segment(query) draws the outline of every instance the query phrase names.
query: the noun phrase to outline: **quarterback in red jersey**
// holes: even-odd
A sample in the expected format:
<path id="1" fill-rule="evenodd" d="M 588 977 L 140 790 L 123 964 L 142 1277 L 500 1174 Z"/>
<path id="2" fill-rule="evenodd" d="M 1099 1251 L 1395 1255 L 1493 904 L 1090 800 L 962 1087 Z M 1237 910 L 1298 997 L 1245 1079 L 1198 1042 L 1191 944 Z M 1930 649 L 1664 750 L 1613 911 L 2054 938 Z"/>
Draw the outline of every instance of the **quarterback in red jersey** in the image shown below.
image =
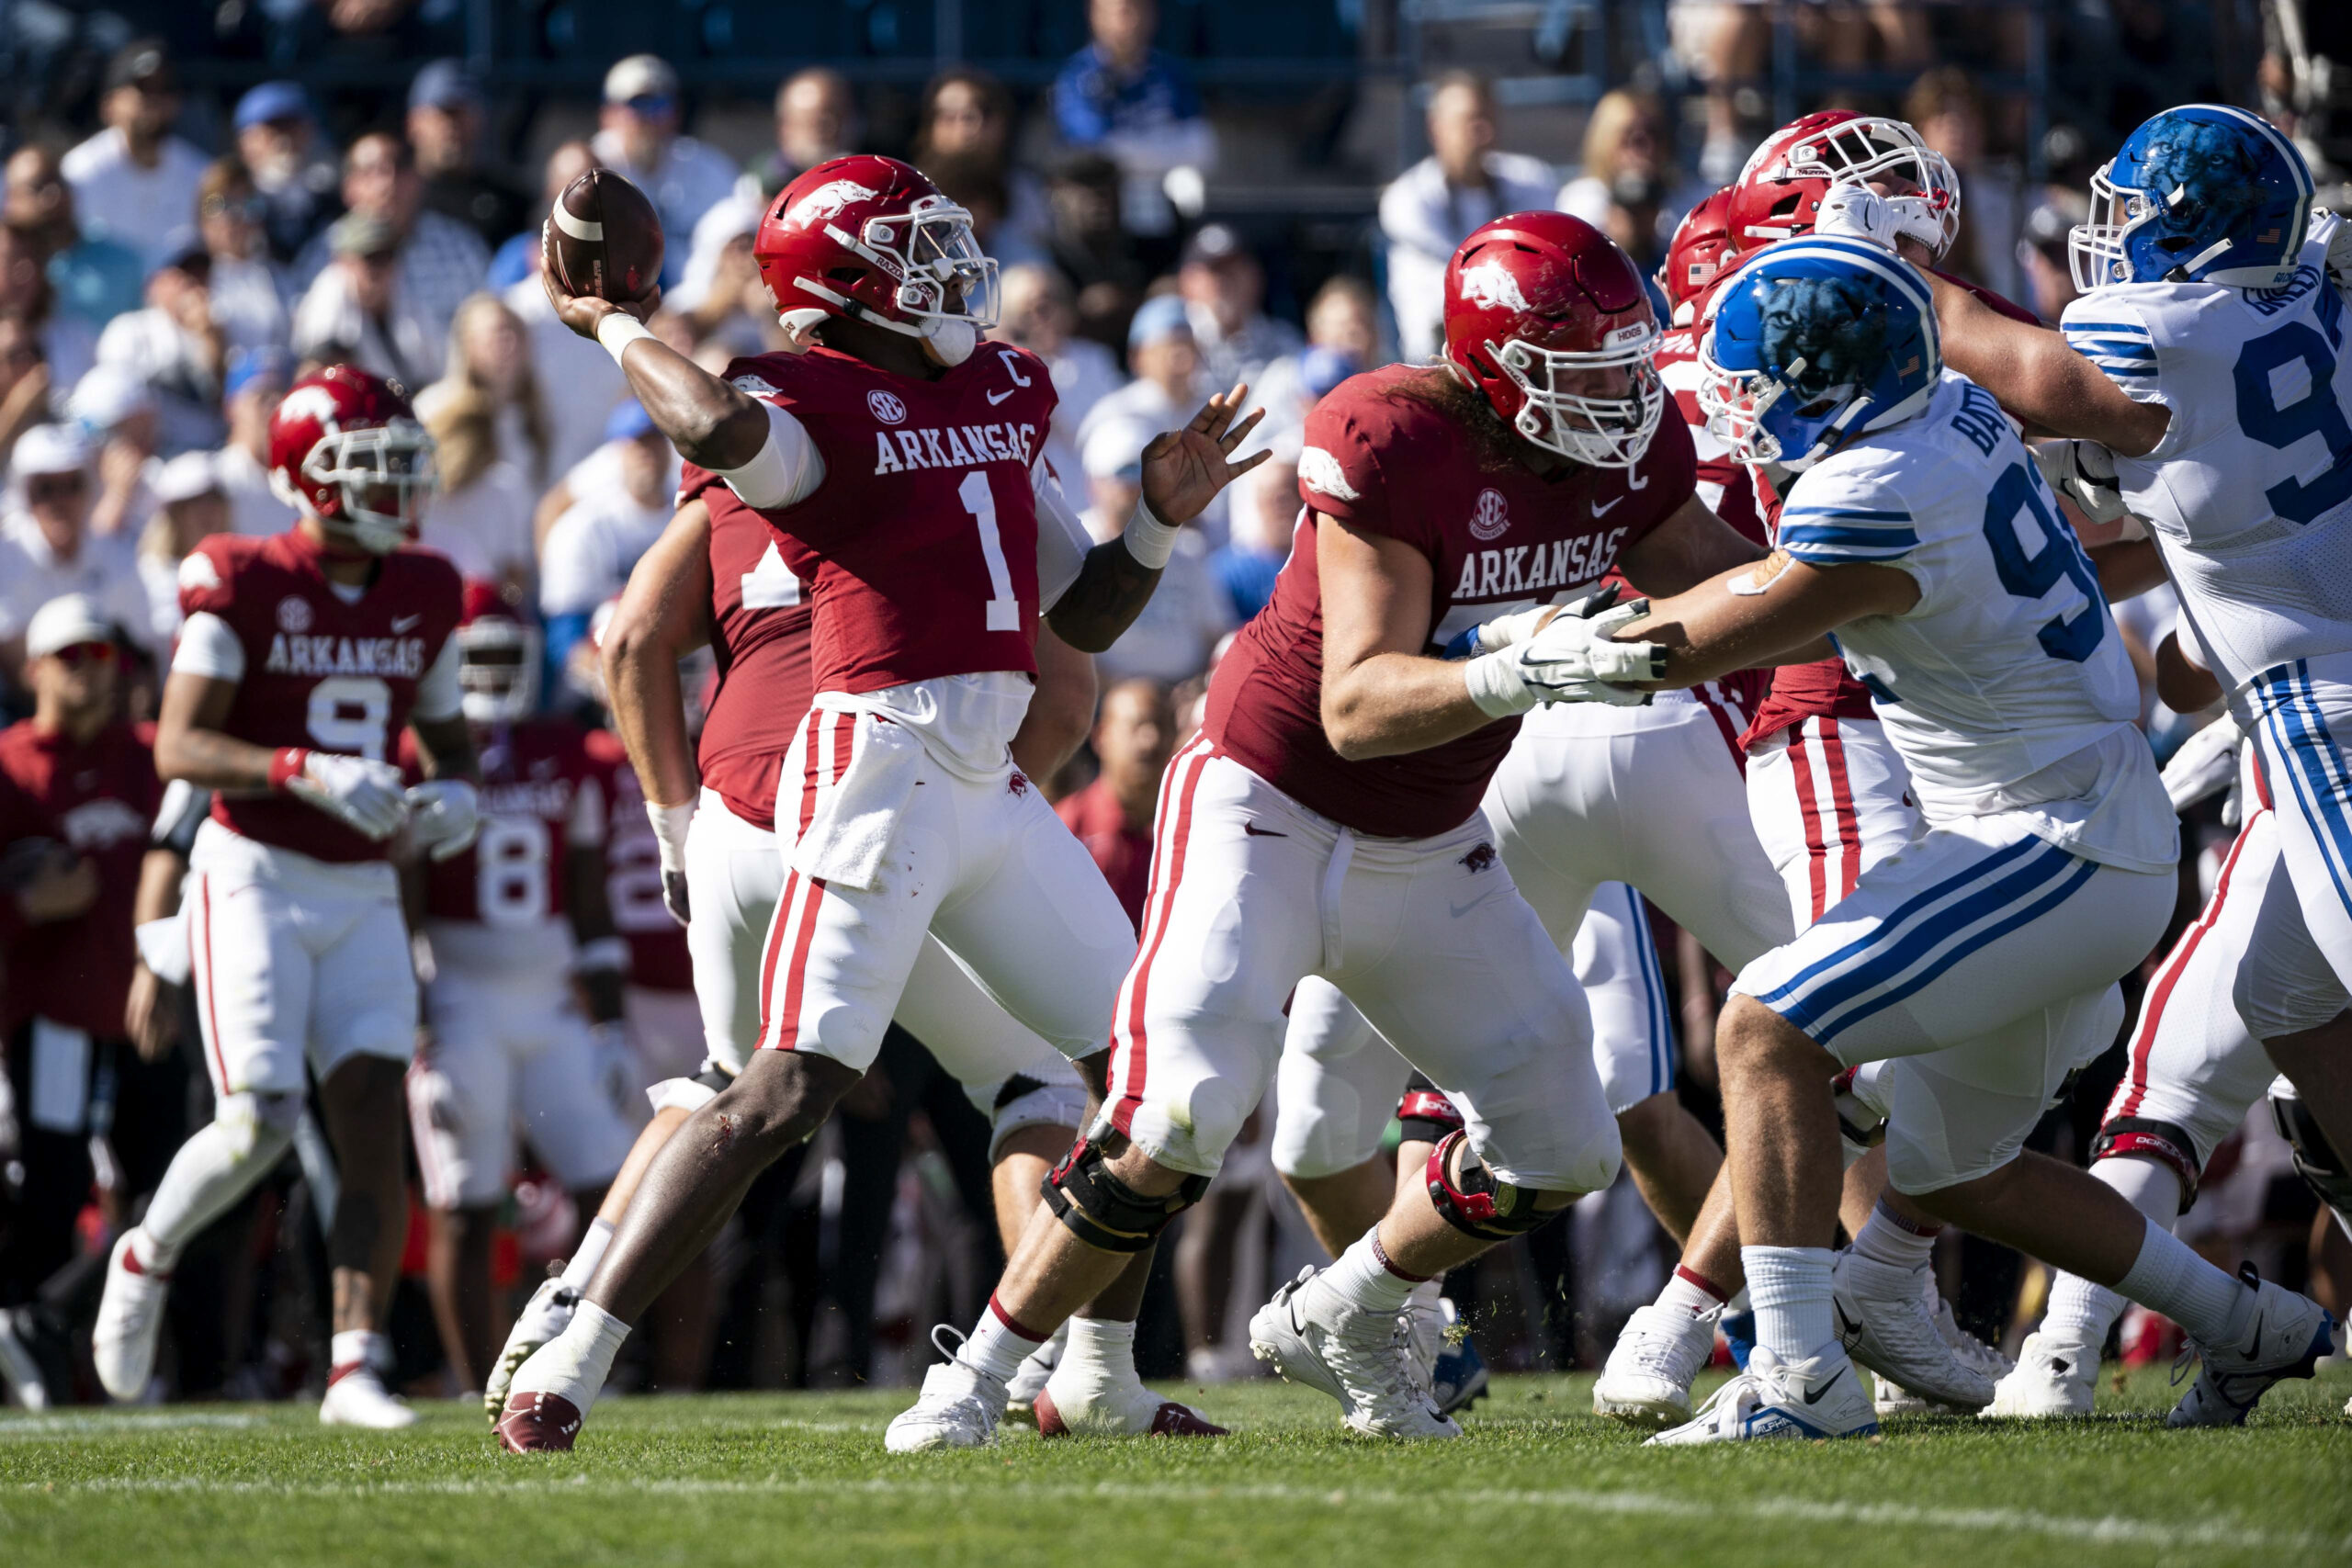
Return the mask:
<path id="1" fill-rule="evenodd" d="M 1181 527 L 1257 459 L 1230 460 L 1255 418 L 1237 420 L 1243 389 L 1215 398 L 1185 429 L 1159 436 L 1142 456 L 1144 500 L 1125 537 L 1091 548 L 1039 453 L 1056 397 L 1042 360 L 978 337 L 993 321 L 997 272 L 973 239 L 970 218 L 907 164 L 855 155 L 812 167 L 770 203 L 752 253 L 797 351 L 741 361 L 720 380 L 652 338 L 628 309 L 549 288 L 558 317 L 613 352 L 643 405 L 691 466 L 718 480 L 701 491 L 715 518 L 741 507 L 763 518 L 793 575 L 810 584 L 817 697 L 783 764 L 775 822 L 790 852 L 762 963 L 762 1050 L 653 1161 L 571 1325 L 516 1373 L 500 1435 L 513 1448 L 568 1447 L 631 1320 L 701 1248 L 753 1175 L 813 1131 L 871 1061 L 927 938 L 935 933 L 1027 1027 L 1069 1058 L 1099 1055 L 1132 939 L 1111 892 L 1008 752 L 1032 695 L 1038 619 L 1081 650 L 1108 647 L 1148 599 Z"/>
<path id="2" fill-rule="evenodd" d="M 409 1108 L 426 1199 L 435 1219 L 427 1271 L 443 1342 L 460 1386 L 474 1387 L 487 1376 L 494 1338 L 490 1276 L 493 1218 L 507 1194 L 518 1134 L 581 1207 L 592 1212 L 620 1167 L 635 1131 L 617 1100 L 631 1069 L 619 1032 L 621 982 L 628 956 L 606 905 L 604 848 L 612 803 L 586 750 L 586 731 L 570 719 L 537 716 L 539 634 L 486 582 L 466 586 L 464 617 L 456 633 L 462 707 L 481 764 L 478 833 L 469 847 L 424 864 L 422 910 L 434 968 L 423 997 L 426 1037 L 408 1077 Z M 403 746 L 404 760 L 417 765 L 414 742 Z"/>
<path id="3" fill-rule="evenodd" d="M 1649 360 L 1657 328 L 1639 276 L 1625 255 L 1589 225 L 1558 213 L 1521 213 L 1489 223 L 1465 240 L 1446 271 L 1446 363 L 1377 370 L 1341 384 L 1309 413 L 1299 466 L 1305 514 L 1270 604 L 1240 632 L 1212 679 L 1204 733 L 1173 759 L 1164 788 L 1140 952 L 1119 997 L 1107 1114 L 1069 1155 L 980 1325 L 888 1436 L 893 1450 L 973 1446 L 990 1435 L 1008 1356 L 1069 1314 L 1204 1188 L 1264 1090 L 1282 1049 L 1284 1002 L 1306 976 L 1327 977 L 1455 1100 L 1467 1131 L 1442 1141 L 1418 1187 L 1329 1269 L 1285 1289 L 1252 1323 L 1252 1350 L 1291 1377 L 1336 1394 L 1355 1430 L 1406 1438 L 1457 1435 L 1393 1339 L 1410 1290 L 1614 1178 L 1619 1144 L 1593 1068 L 1584 1001 L 1566 962 L 1501 864 L 1479 801 L 1523 714 L 1547 701 L 1592 694 L 1602 664 L 1647 653 L 1600 640 L 1622 614 L 1551 613 L 1619 565 L 1642 587 L 1688 582 L 1758 554 L 1695 501 L 1688 433 L 1669 422 Z M 1456 635 L 1505 614 L 1543 624 L 1515 646 L 1461 663 L 1442 657 Z"/>
<path id="4" fill-rule="evenodd" d="M 396 874 L 386 855 L 397 835 L 418 852 L 454 852 L 474 829 L 473 750 L 460 709 L 454 631 L 461 611 L 459 577 L 443 558 L 407 547 L 432 479 L 431 445 L 399 389 L 364 371 L 335 365 L 296 382 L 271 418 L 272 477 L 302 508 L 292 528 L 265 539 L 218 534 L 201 542 L 180 569 L 184 629 L 163 694 L 154 756 L 159 775 L 212 790 L 213 808 L 194 846 L 187 900 L 196 1004 L 217 1102 L 215 1120 L 179 1149 L 143 1220 L 115 1247 L 93 1341 L 96 1365 L 110 1395 L 130 1401 L 146 1393 L 170 1270 L 182 1247 L 262 1178 L 290 1145 L 311 1071 L 343 1181 L 328 1248 L 334 1280 L 333 1364 L 322 1419 L 389 1427 L 414 1419 L 379 1380 L 390 1347 L 377 1329 L 388 1306 L 403 1238 L 401 1076 L 413 1051 L 418 1008 Z M 413 731 L 425 782 L 406 788 L 395 759 L 402 729 Z"/>

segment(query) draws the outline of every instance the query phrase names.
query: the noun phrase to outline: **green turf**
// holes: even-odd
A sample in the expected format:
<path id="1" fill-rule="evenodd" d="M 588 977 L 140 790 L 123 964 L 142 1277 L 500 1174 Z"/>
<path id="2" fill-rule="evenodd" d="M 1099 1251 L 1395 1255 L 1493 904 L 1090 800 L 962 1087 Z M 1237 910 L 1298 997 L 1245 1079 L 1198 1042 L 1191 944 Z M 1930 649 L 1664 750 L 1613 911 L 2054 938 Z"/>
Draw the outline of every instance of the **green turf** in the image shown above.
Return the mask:
<path id="1" fill-rule="evenodd" d="M 1271 1382 L 1190 1395 L 1241 1434 L 1220 1441 L 1045 1442 L 1017 1428 L 994 1450 L 907 1460 L 882 1452 L 881 1427 L 910 1397 L 905 1392 L 618 1400 L 598 1406 L 576 1454 L 519 1461 L 495 1454 L 478 1411 L 435 1406 L 418 1428 L 396 1436 L 322 1430 L 306 1405 L 0 1416 L 0 1565 L 94 1568 L 481 1562 L 554 1568 L 593 1563 L 801 1564 L 930 1562 L 1175 1566 L 1198 1562 L 1522 1564 L 2001 1563 L 2352 1564 L 2352 1373 L 2337 1368 L 2315 1382 L 2285 1384 L 2244 1431 L 2166 1432 L 2155 1420 L 2171 1397 L 2161 1371 L 2101 1393 L 2101 1419 L 2031 1428 L 1941 1417 L 1894 1421 L 1880 1440 L 1642 1452 L 1631 1435 L 1589 1416 L 1589 1378 L 1502 1378 L 1459 1442 L 1407 1449 L 1342 1436 L 1320 1396 Z"/>

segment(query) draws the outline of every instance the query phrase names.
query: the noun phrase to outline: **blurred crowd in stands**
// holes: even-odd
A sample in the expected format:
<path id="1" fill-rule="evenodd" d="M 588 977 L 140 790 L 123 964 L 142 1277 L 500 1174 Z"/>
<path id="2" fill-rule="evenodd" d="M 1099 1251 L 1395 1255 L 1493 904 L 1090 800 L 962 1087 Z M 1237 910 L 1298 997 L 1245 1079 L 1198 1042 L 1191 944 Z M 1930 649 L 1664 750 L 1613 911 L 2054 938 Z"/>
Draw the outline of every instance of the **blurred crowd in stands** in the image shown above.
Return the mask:
<path id="1" fill-rule="evenodd" d="M 672 62 L 639 53 L 609 65 L 589 125 L 576 102 L 539 118 L 578 130 L 520 164 L 532 122 L 462 62 L 464 6 L 392 0 L 291 0 L 247 7 L 288 73 L 235 91 L 191 88 L 187 38 L 132 37 L 104 54 L 78 96 L 14 90 L 0 235 L 0 711 L 33 710 L 23 634 L 44 603 L 85 593 L 115 625 L 125 718 L 148 719 L 177 625 L 176 563 L 209 533 L 273 534 L 293 518 L 267 479 L 269 412 L 306 367 L 346 360 L 403 382 L 437 446 L 438 487 L 421 541 L 535 611 L 545 630 L 548 704 L 602 719 L 583 639 L 670 516 L 678 458 L 633 402 L 610 356 L 555 321 L 540 285 L 539 222 L 552 196 L 592 164 L 621 171 L 652 197 L 668 236 L 658 335 L 714 369 L 782 340 L 751 254 L 764 204 L 796 174 L 843 151 L 904 152 L 966 208 L 1004 270 L 1000 336 L 1044 356 L 1061 399 L 1046 454 L 1099 539 L 1118 535 L 1137 499 L 1137 451 L 1218 388 L 1247 381 L 1275 454 L 1187 534 L 1148 611 L 1098 662 L 1102 696 L 1091 744 L 1050 791 L 1133 911 L 1141 905 L 1160 768 L 1194 727 L 1207 674 L 1228 635 L 1265 604 L 1295 523 L 1298 428 L 1313 402 L 1356 371 L 1434 352 L 1443 263 L 1471 229 L 1507 210 L 1557 207 L 1596 222 L 1652 269 L 1688 206 L 1732 176 L 1768 122 L 1764 62 L 1780 22 L 1818 66 L 1901 82 L 1891 94 L 1837 91 L 1812 99 L 1901 113 L 1962 173 L 1966 215 L 1952 268 L 2054 320 L 2072 294 L 2064 250 L 2093 167 L 2150 107 L 2223 93 L 2222 63 L 2184 20 L 2202 6 L 2108 0 L 2101 96 L 2054 91 L 2041 116 L 1984 85 L 2020 71 L 2034 15 L 2018 6 L 1665 4 L 1660 51 L 1589 106 L 1578 144 L 1512 145 L 1513 112 L 1487 76 L 1449 69 L 1414 85 L 1408 155 L 1368 174 L 1356 240 L 1306 265 L 1260 211 L 1218 214 L 1214 180 L 1232 137 L 1180 59 L 1158 51 L 1153 0 L 1091 0 L 1088 43 L 1040 90 L 951 66 L 922 87 L 902 137 L 869 137 L 863 90 L 823 65 L 789 72 L 773 92 L 773 139 L 756 147 L 698 138 L 695 98 Z M 712 1292 L 638 1377 L 672 1386 L 910 1378 L 924 1359 L 915 1325 L 969 1318 L 995 1267 L 973 1112 L 901 1039 L 787 1180 L 750 1207 L 719 1244 Z M 319 1372 L 323 1268 L 303 1162 L 292 1162 L 182 1267 L 214 1288 L 175 1292 L 175 1373 L 183 1394 L 277 1395 Z M 1591 1356 L 1671 1261 L 1630 1190 L 1591 1197 L 1575 1221 L 1497 1255 L 1456 1286 L 1501 1365 L 1568 1365 Z M 1146 1372 L 1223 1379 L 1255 1371 L 1231 1325 L 1315 1247 L 1272 1172 L 1261 1134 L 1229 1163 L 1216 1199 L 1187 1217 L 1145 1336 Z M 204 1109 L 187 1028 L 175 1050 L 122 1055 L 88 1113 L 96 1182 L 79 1257 L 39 1274 L 7 1247 L 10 1186 L 0 1179 L 0 1312 L 85 1315 L 110 1238 Z M 1660 955 L 1685 1000 L 1686 1095 L 1712 1114 L 1712 1011 L 1728 977 L 1661 919 Z M 2192 1223 L 2252 1231 L 2298 1188 L 2256 1127 L 2234 1176 L 2210 1181 Z M 570 1223 L 560 1190 L 526 1174 L 516 1188 L 501 1279 L 526 1288 Z M 311 89 L 302 64 L 368 49 L 411 62 L 404 96 Z M 428 1310 L 406 1297 L 395 1330 L 411 1388 L 434 1390 L 441 1363 Z M 0 940 L 71 905 L 9 875 L 0 840 Z M 1971 1269 L 1973 1325 L 1996 1338 L 2016 1312 L 2015 1274 Z M 2045 1130 L 2045 1143 L 2077 1149 L 2105 1095 L 2095 1082 Z M 34 1115 L 20 1077 L 0 1111 L 0 1167 Z M 2052 6 L 2050 45 L 2079 38 L 2088 6 Z M 2142 651 L 2162 637 L 2162 604 L 2131 612 Z M 2151 729 L 2192 722 L 2161 710 L 2150 689 Z"/>

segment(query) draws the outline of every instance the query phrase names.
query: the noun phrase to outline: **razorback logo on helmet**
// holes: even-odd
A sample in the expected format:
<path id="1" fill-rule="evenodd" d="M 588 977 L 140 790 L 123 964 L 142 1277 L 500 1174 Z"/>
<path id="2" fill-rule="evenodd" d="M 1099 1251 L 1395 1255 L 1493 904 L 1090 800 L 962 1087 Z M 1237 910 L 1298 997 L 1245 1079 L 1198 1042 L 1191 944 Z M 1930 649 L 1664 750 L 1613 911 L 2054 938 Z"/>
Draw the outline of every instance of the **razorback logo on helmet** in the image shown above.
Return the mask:
<path id="1" fill-rule="evenodd" d="M 800 197 L 784 215 L 785 222 L 803 228 L 831 221 L 854 202 L 873 200 L 880 194 L 877 190 L 851 180 L 840 179 L 829 182 Z"/>
<path id="2" fill-rule="evenodd" d="M 1349 480 L 1339 459 L 1327 449 L 1307 446 L 1302 450 L 1298 463 L 1300 481 L 1307 489 L 1339 501 L 1351 502 L 1361 499 L 1361 494 Z"/>
<path id="3" fill-rule="evenodd" d="M 278 417 L 289 420 L 308 419 L 316 421 L 323 434 L 332 434 L 339 432 L 338 417 L 340 411 L 336 397 L 326 386 L 313 383 L 296 386 L 281 400 L 277 412 Z"/>
<path id="4" fill-rule="evenodd" d="M 1464 269 L 1460 280 L 1461 298 L 1487 308 L 1523 311 L 1531 310 L 1532 306 L 1515 278 L 1498 262 L 1485 262 Z"/>

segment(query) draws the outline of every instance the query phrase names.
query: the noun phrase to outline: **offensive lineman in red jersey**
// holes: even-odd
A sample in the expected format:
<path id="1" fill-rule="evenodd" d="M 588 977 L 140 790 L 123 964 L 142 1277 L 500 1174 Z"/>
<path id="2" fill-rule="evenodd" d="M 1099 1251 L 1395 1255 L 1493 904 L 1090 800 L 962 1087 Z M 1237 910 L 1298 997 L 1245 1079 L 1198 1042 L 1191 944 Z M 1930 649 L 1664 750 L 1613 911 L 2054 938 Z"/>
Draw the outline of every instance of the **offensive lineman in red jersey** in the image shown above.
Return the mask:
<path id="1" fill-rule="evenodd" d="M 593 1210 L 619 1169 L 635 1134 L 617 1100 L 631 1071 L 620 1039 L 621 984 L 628 957 L 606 904 L 605 841 L 614 805 L 586 748 L 587 732 L 569 718 L 537 716 L 539 637 L 489 583 L 471 582 L 458 632 L 461 704 L 481 765 L 478 834 L 470 847 L 422 867 L 424 931 L 433 957 L 433 977 L 424 991 L 424 1041 L 408 1077 L 409 1108 L 432 1228 L 427 1274 L 442 1338 L 460 1388 L 485 1381 L 494 1341 L 490 1254 L 496 1208 L 506 1198 L 518 1133 L 584 1213 Z M 402 745 L 403 761 L 417 765 L 413 743 Z"/>
<path id="2" fill-rule="evenodd" d="M 1308 974 L 1331 979 L 1462 1111 L 1467 1128 L 1439 1142 L 1427 1178 L 1330 1268 L 1285 1289 L 1252 1323 L 1252 1349 L 1290 1377 L 1335 1394 L 1357 1431 L 1413 1438 L 1456 1436 L 1410 1359 L 1396 1353 L 1397 1317 L 1413 1286 L 1527 1229 L 1616 1174 L 1618 1139 L 1593 1066 L 1586 1009 L 1567 962 L 1501 866 L 1478 801 L 1527 710 L 1593 690 L 1601 665 L 1648 657 L 1639 646 L 1596 642 L 1623 614 L 1544 610 L 1620 565 L 1636 585 L 1662 590 L 1758 555 L 1695 499 L 1688 433 L 1668 423 L 1649 359 L 1657 328 L 1639 276 L 1625 255 L 1589 225 L 1558 213 L 1521 213 L 1486 224 L 1458 249 L 1445 275 L 1447 364 L 1380 369 L 1344 383 L 1309 413 L 1299 472 L 1306 513 L 1269 606 L 1243 629 L 1212 680 L 1204 733 L 1170 764 L 1140 952 L 1119 998 L 1108 1111 L 1069 1156 L 978 1326 L 887 1437 L 894 1451 L 974 1446 L 989 1438 L 1021 1350 L 1115 1275 L 1125 1258 L 1201 1193 L 1270 1079 L 1282 1046 L 1284 999 Z M 1456 664 L 1438 656 L 1453 637 L 1505 611 L 1543 625 L 1518 646 Z"/>
<path id="3" fill-rule="evenodd" d="M 211 815 L 194 844 L 187 902 L 196 1005 L 217 1100 L 215 1119 L 178 1150 L 144 1217 L 115 1247 L 93 1339 L 97 1371 L 115 1399 L 138 1399 L 148 1387 L 171 1268 L 182 1247 L 269 1170 L 290 1144 L 311 1068 L 342 1183 L 327 1249 L 333 1274 L 333 1361 L 322 1420 L 393 1427 L 415 1419 L 379 1380 L 389 1346 L 379 1330 L 397 1273 L 406 1209 L 401 1139 L 403 1072 L 413 1048 L 418 1000 L 388 840 L 442 856 L 464 848 L 474 829 L 473 751 L 460 709 L 454 632 L 460 612 L 460 580 L 444 558 L 407 548 L 432 478 L 431 444 L 398 389 L 366 372 L 335 365 L 297 382 L 271 417 L 272 478 L 302 506 L 290 530 L 264 539 L 218 534 L 201 542 L 180 568 L 184 629 L 163 694 L 154 755 L 159 774 L 214 791 Z M 427 783 L 405 789 L 393 757 L 403 728 L 414 731 Z"/>
<path id="4" fill-rule="evenodd" d="M 613 351 L 644 406 L 691 465 L 722 481 L 704 492 L 715 516 L 740 505 L 762 514 L 794 575 L 813 583 L 817 699 L 783 766 L 775 820 L 794 840 L 763 962 L 763 1049 L 656 1156 L 569 1326 L 517 1371 L 499 1435 L 514 1450 L 568 1448 L 632 1318 L 699 1251 L 758 1172 L 814 1130 L 872 1058 L 927 937 L 934 931 L 1021 1021 L 1070 1058 L 1099 1055 L 1133 938 L 1100 874 L 1007 753 L 1035 683 L 1035 626 L 1042 612 L 1066 641 L 1087 651 L 1109 646 L 1148 600 L 1181 526 L 1257 459 L 1228 460 L 1255 419 L 1236 421 L 1242 389 L 1214 399 L 1184 431 L 1158 437 L 1143 456 L 1145 500 L 1124 539 L 1091 548 L 1038 453 L 1056 398 L 1043 363 L 1022 350 L 978 343 L 994 312 L 995 265 L 978 252 L 967 215 L 906 164 L 856 155 L 819 165 L 787 186 L 767 209 L 752 249 L 783 321 L 805 352 L 749 361 L 722 381 L 651 339 L 630 309 L 549 290 L 560 318 Z"/>

